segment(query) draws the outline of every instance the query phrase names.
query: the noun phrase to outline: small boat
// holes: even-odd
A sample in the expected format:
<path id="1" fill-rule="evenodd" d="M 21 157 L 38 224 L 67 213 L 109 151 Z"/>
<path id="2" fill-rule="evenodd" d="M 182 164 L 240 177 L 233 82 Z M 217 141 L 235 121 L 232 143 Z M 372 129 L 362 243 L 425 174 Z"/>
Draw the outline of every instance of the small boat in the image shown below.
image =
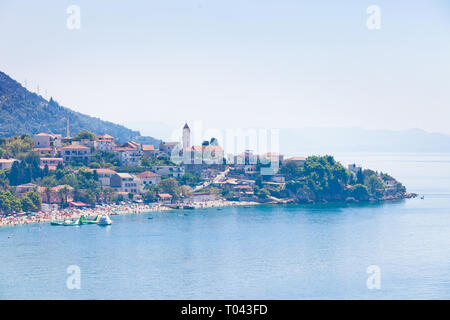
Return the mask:
<path id="1" fill-rule="evenodd" d="M 108 215 L 104 214 L 103 216 L 102 214 L 97 224 L 102 226 L 111 225 L 112 223 L 112 222 Z"/>
<path id="2" fill-rule="evenodd" d="M 424 196 L 421 196 L 421 199 L 424 199 Z"/>

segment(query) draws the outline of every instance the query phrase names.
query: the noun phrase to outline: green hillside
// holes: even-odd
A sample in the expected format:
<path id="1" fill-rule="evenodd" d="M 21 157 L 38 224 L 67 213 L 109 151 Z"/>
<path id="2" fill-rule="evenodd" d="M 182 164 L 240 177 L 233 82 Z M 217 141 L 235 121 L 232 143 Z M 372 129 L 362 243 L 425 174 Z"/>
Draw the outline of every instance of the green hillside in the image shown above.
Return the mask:
<path id="1" fill-rule="evenodd" d="M 138 142 L 159 145 L 160 140 L 150 137 L 141 136 L 140 132 L 129 129 L 123 126 L 106 121 L 77 112 L 62 106 L 52 99 L 49 102 L 42 97 L 25 89 L 21 84 L 14 80 L 4 73 L 0 71 L 0 137 L 6 137 L 25 134 L 31 135 L 39 132 L 43 132 L 66 135 L 66 119 L 69 119 L 70 125 L 70 132 L 72 136 L 83 130 L 88 130 L 100 135 L 100 134 L 107 133 L 115 137 L 119 141 L 124 142 L 129 140 L 133 140 Z"/>

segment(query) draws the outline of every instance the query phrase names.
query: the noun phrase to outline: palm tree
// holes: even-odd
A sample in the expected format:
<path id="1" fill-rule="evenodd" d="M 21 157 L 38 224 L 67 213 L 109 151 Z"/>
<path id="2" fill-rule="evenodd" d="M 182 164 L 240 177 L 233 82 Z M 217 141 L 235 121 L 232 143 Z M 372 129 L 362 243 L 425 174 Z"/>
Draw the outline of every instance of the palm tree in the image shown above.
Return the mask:
<path id="1" fill-rule="evenodd" d="M 63 186 L 58 192 L 61 198 L 61 204 L 62 208 L 64 203 L 67 204 L 68 200 L 69 188 L 67 186 Z"/>
<path id="2" fill-rule="evenodd" d="M 51 198 L 50 200 L 51 194 L 51 187 L 46 187 L 45 190 L 46 197 L 47 203 L 51 203 Z"/>

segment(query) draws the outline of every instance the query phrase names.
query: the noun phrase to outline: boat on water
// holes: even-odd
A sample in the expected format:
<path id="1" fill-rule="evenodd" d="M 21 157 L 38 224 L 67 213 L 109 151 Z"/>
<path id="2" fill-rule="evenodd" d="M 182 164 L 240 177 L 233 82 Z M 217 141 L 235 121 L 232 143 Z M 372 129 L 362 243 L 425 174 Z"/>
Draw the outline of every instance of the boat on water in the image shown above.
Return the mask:
<path id="1" fill-rule="evenodd" d="M 110 219 L 108 215 L 104 214 L 103 216 L 102 214 L 97 224 L 101 226 L 105 226 L 110 225 L 112 224 L 112 220 Z"/>

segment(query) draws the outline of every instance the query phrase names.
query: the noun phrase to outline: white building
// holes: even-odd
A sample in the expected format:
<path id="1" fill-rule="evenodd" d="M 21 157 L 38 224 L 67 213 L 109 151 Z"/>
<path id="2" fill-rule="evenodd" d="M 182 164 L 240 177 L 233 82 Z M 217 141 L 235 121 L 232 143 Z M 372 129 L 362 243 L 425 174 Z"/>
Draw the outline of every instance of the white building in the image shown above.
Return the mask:
<path id="1" fill-rule="evenodd" d="M 11 168 L 14 162 L 18 161 L 20 160 L 14 159 L 0 159 L 0 169 L 9 168 Z"/>
<path id="2" fill-rule="evenodd" d="M 175 149 L 178 149 L 178 151 L 180 147 L 180 143 L 178 142 L 161 142 L 159 146 L 159 150 L 164 153 L 165 153 L 170 156 L 172 155 L 172 151 Z"/>
<path id="3" fill-rule="evenodd" d="M 154 185 L 158 185 L 161 181 L 161 176 L 158 174 L 154 173 L 150 171 L 144 171 L 146 172 L 139 173 L 137 176 L 141 179 L 143 186 L 144 187 L 148 185 L 152 186 Z"/>
<path id="4" fill-rule="evenodd" d="M 65 163 L 66 162 L 77 161 L 85 163 L 89 162 L 91 157 L 91 149 L 88 147 L 80 145 L 67 145 L 69 146 L 62 147 L 61 150 L 61 155 L 63 158 Z"/>
<path id="5" fill-rule="evenodd" d="M 152 168 L 154 172 L 162 176 L 165 176 L 178 178 L 184 176 L 185 172 L 185 168 L 180 166 L 154 166 Z"/>
<path id="6" fill-rule="evenodd" d="M 289 157 L 291 158 L 284 159 L 283 164 L 286 164 L 288 162 L 293 162 L 297 164 L 299 166 L 303 167 L 306 161 L 306 158 L 304 157 Z"/>
<path id="7" fill-rule="evenodd" d="M 82 139 L 78 141 L 72 141 L 72 145 L 79 145 L 84 146 L 90 148 L 91 148 L 91 150 L 97 149 L 97 141 L 88 139 Z"/>
<path id="8" fill-rule="evenodd" d="M 100 168 L 98 169 L 91 169 L 91 171 L 96 171 L 97 173 L 99 182 L 101 187 L 110 187 L 111 181 L 111 177 L 118 172 L 115 171 L 107 168 Z"/>
<path id="9" fill-rule="evenodd" d="M 111 176 L 110 181 L 110 186 L 118 191 L 116 192 L 134 193 L 138 194 L 142 193 L 143 188 L 141 180 L 137 176 L 127 173 L 116 173 Z"/>
<path id="10" fill-rule="evenodd" d="M 59 134 L 37 133 L 39 134 L 35 134 L 33 138 L 34 142 L 34 146 L 37 148 L 58 148 L 62 146 L 62 138 L 61 134 L 60 134 Z"/>
<path id="11" fill-rule="evenodd" d="M 41 157 L 40 160 L 40 167 L 43 168 L 47 165 L 49 169 L 56 169 L 56 168 L 59 164 L 63 164 L 63 158 L 53 158 Z"/>
<path id="12" fill-rule="evenodd" d="M 103 134 L 103 135 L 97 137 L 97 148 L 102 151 L 113 151 L 113 150 L 115 147 L 115 138 L 112 136 L 107 134 Z"/>
<path id="13" fill-rule="evenodd" d="M 127 147 L 118 147 L 114 149 L 114 151 L 118 158 L 120 165 L 125 166 L 139 166 L 141 162 L 142 156 L 142 152 L 138 149 Z"/>
<path id="14" fill-rule="evenodd" d="M 348 165 L 348 170 L 356 174 L 363 169 L 361 168 L 363 167 L 359 166 L 355 165 L 357 164 L 352 164 Z"/>

